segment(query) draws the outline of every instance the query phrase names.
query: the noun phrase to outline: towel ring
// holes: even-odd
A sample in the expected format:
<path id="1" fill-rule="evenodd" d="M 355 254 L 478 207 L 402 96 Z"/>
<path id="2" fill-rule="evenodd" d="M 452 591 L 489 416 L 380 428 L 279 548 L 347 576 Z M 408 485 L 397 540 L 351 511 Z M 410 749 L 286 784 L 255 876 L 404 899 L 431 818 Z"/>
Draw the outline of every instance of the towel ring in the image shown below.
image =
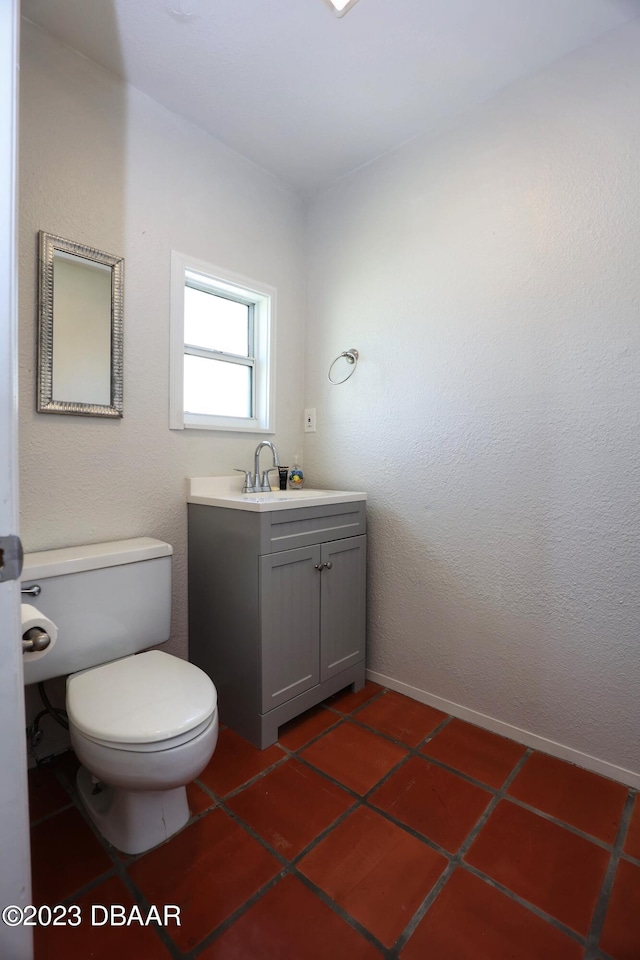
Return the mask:
<path id="1" fill-rule="evenodd" d="M 347 351 L 343 351 L 331 364 L 327 375 L 330 382 L 334 384 L 338 384 L 343 383 L 351 377 L 355 371 L 359 356 L 358 350 L 354 348 Z M 352 365 L 352 368 L 343 379 L 336 380 L 332 378 L 331 373 L 335 364 L 344 357 L 348 364 Z"/>

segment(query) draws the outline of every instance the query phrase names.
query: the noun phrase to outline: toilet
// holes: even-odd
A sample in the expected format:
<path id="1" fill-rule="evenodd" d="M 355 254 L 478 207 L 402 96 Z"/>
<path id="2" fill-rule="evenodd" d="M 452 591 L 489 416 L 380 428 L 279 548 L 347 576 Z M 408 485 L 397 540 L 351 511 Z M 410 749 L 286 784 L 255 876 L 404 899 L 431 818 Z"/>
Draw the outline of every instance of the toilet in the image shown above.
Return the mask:
<path id="1" fill-rule="evenodd" d="M 57 641 L 43 652 L 23 655 L 25 685 L 67 675 L 66 702 L 71 743 L 82 766 L 76 780 L 81 800 L 99 832 L 120 851 L 137 855 L 164 841 L 181 829 L 190 817 L 185 786 L 202 772 L 215 750 L 218 734 L 217 693 L 210 678 L 193 664 L 152 647 L 167 641 L 170 635 L 172 546 L 149 537 L 26 554 L 21 581 L 23 592 L 29 590 L 28 601 L 57 626 Z"/>

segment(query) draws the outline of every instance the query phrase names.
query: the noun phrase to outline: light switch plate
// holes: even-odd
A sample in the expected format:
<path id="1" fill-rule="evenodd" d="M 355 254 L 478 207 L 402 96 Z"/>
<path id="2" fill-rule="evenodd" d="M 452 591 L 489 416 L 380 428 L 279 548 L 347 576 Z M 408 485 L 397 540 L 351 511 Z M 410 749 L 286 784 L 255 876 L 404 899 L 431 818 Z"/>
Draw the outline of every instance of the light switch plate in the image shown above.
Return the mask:
<path id="1" fill-rule="evenodd" d="M 316 432 L 316 408 L 308 408 L 304 410 L 304 432 Z"/>

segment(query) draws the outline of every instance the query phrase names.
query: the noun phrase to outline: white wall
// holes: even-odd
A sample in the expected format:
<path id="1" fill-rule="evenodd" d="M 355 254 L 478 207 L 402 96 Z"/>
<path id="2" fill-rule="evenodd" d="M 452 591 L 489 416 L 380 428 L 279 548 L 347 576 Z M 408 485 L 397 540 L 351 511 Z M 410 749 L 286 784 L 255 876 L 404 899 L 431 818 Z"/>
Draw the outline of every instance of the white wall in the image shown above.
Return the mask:
<path id="1" fill-rule="evenodd" d="M 369 668 L 428 699 L 440 698 L 519 729 L 514 734 L 539 745 L 535 735 L 596 758 L 640 774 L 639 528 L 640 324 L 640 182 L 640 25 L 637 21 L 471 111 L 437 138 L 415 140 L 342 181 L 310 206 L 305 406 L 317 406 L 318 432 L 305 438 L 305 469 L 314 480 L 370 492 L 370 561 Z M 356 373 L 345 385 L 330 386 L 325 375 L 332 357 L 353 346 L 362 353 Z"/>
<path id="2" fill-rule="evenodd" d="M 278 288 L 276 422 L 275 441 L 285 463 L 301 446 L 302 429 L 304 265 L 302 257 L 302 214 L 298 198 L 268 174 L 86 60 L 24 22 L 21 71 L 20 264 L 20 350 L 21 534 L 26 551 L 142 535 L 163 538 L 174 545 L 173 632 L 167 650 L 186 656 L 187 633 L 185 476 L 230 473 L 235 466 L 250 468 L 258 436 L 168 430 L 170 252 L 172 248 Z M 40 229 L 125 257 L 124 420 L 118 421 L 35 413 L 37 233 Z"/>

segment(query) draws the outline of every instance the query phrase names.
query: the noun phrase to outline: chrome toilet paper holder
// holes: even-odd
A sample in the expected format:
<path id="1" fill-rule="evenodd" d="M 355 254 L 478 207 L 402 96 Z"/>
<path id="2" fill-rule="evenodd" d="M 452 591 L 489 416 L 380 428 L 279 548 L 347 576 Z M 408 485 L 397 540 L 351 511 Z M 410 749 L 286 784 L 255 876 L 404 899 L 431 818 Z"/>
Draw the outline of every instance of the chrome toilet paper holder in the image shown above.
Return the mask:
<path id="1" fill-rule="evenodd" d="M 39 652 L 48 648 L 51 643 L 51 637 L 47 632 L 37 627 L 32 627 L 24 633 L 22 637 L 22 653 L 28 653 Z"/>

